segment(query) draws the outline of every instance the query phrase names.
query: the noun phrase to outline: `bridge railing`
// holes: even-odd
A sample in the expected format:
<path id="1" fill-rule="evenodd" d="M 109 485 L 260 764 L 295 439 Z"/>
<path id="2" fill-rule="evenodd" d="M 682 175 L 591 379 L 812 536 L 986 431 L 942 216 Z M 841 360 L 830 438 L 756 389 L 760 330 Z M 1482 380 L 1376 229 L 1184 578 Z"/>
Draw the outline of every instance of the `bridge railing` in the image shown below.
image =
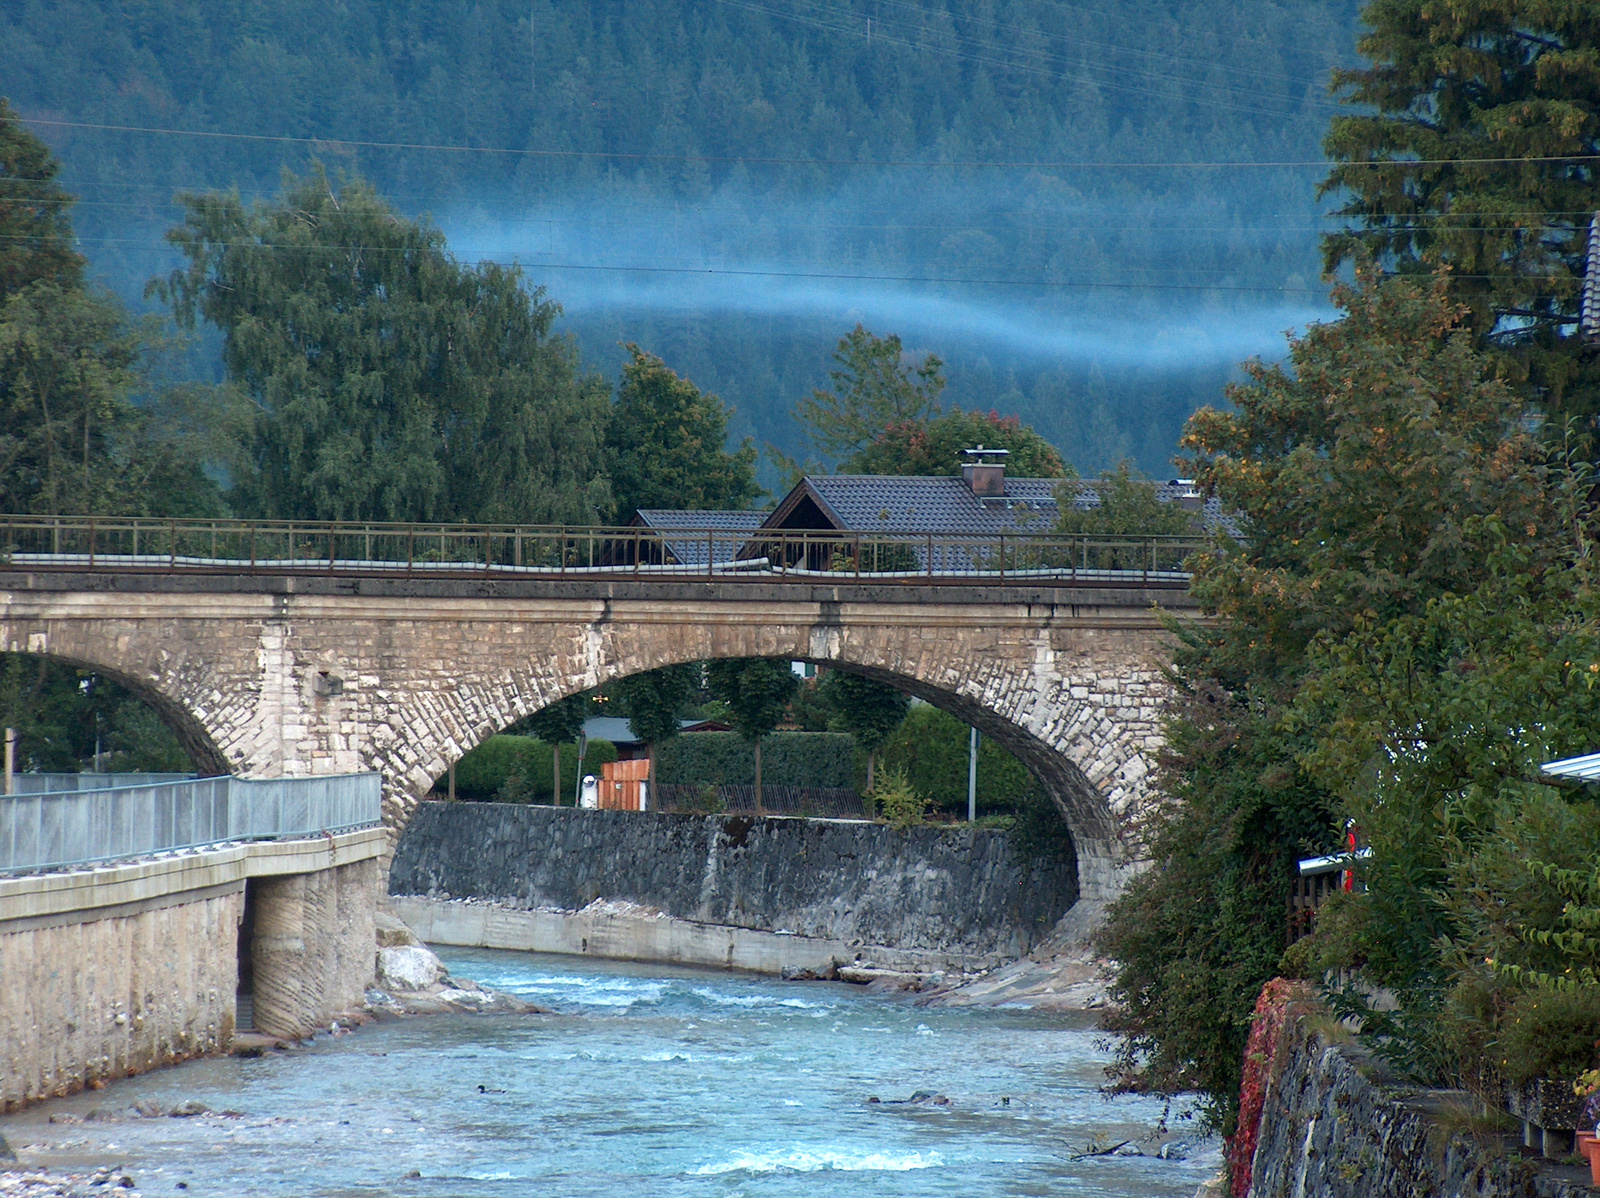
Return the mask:
<path id="1" fill-rule="evenodd" d="M 303 838 L 376 825 L 381 822 L 381 785 L 378 773 L 299 778 L 247 779 L 227 776 L 97 790 L 15 794 L 0 798 L 0 874 L 33 872 L 143 857 L 160 853 L 237 841 Z"/>
<path id="2" fill-rule="evenodd" d="M 1196 537 L 1092 535 L 1026 531 L 999 535 L 929 531 L 878 534 L 814 531 L 669 528 L 159 520 L 120 518 L 0 516 L 0 565 L 37 571 L 238 572 L 382 576 L 688 577 L 709 580 L 806 580 L 851 578 L 898 584 L 1049 582 L 1186 586 L 1185 560 L 1205 543 Z"/>

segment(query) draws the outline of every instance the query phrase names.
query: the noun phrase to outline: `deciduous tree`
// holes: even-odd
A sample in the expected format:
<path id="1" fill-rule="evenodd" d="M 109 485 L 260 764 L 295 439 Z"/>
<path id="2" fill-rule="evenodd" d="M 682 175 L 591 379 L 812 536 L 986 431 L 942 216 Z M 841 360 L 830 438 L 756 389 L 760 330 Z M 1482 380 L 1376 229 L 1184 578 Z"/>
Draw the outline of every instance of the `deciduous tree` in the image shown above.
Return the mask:
<path id="1" fill-rule="evenodd" d="M 246 207 L 237 194 L 186 194 L 184 223 L 168 235 L 189 263 L 153 286 L 185 326 L 207 321 L 222 331 L 224 368 L 260 409 L 250 444 L 250 470 L 239 479 L 240 505 L 267 517 L 354 520 L 452 520 L 593 523 L 612 506 L 600 462 L 609 388 L 599 378 L 582 374 L 572 344 L 550 334 L 558 309 L 538 288 L 526 289 L 519 269 L 490 263 L 467 267 L 450 256 L 436 227 L 400 217 L 362 180 L 334 185 L 319 167 L 303 177 L 286 176 L 281 198 Z"/>

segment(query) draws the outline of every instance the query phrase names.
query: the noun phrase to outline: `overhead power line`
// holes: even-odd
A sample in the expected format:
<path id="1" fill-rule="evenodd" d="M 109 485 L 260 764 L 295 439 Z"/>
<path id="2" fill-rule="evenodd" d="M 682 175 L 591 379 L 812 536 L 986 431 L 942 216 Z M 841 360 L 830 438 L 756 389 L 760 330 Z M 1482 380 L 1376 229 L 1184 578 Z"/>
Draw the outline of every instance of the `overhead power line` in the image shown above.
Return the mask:
<path id="1" fill-rule="evenodd" d="M 1093 160 L 948 160 L 811 158 L 771 156 L 697 155 L 612 151 L 498 147 L 216 131 L 19 117 L 23 123 L 56 128 L 221 140 L 370 149 L 549 158 L 686 163 L 936 169 L 1115 170 L 1142 169 L 1207 170 L 1246 169 L 1292 169 L 1367 166 L 1377 168 L 1429 166 L 1600 162 L 1600 154 L 1414 159 L 1391 159 L 1333 162 L 1325 159 L 1124 161 Z"/>

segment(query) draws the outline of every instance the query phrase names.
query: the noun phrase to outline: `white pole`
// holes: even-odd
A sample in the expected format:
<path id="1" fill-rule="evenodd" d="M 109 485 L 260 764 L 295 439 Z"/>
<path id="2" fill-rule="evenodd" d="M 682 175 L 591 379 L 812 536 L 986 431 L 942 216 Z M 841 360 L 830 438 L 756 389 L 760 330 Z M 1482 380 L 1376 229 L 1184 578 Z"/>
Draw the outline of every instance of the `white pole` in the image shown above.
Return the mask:
<path id="1" fill-rule="evenodd" d="M 979 735 L 978 730 L 974 727 L 970 729 L 969 752 L 968 793 L 968 822 L 976 822 L 976 801 Z"/>
<path id="2" fill-rule="evenodd" d="M 7 796 L 14 794 L 15 748 L 17 740 L 17 732 L 15 728 L 7 727 L 4 731 L 4 792 Z"/>

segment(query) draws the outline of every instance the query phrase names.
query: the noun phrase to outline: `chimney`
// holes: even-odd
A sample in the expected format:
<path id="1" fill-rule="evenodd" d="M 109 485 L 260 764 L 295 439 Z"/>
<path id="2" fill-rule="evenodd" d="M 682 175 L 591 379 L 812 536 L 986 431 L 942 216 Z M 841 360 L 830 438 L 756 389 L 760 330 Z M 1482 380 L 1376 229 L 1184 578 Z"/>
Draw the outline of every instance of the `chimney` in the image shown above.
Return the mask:
<path id="1" fill-rule="evenodd" d="M 962 455 L 967 459 L 962 466 L 962 477 L 974 495 L 981 498 L 1003 497 L 1005 493 L 1005 461 L 1009 451 L 1002 449 L 987 449 L 980 444 L 976 448 L 964 450 Z"/>

